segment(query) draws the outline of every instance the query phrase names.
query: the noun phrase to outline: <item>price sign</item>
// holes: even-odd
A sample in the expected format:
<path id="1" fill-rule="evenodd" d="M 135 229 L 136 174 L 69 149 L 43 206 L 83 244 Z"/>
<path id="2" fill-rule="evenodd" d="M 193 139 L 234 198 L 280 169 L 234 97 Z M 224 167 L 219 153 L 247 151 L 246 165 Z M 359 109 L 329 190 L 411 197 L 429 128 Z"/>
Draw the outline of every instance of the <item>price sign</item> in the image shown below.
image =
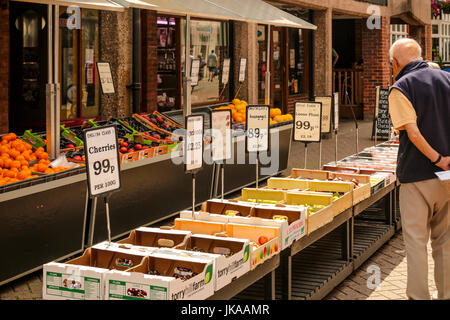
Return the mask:
<path id="1" fill-rule="evenodd" d="M 247 59 L 245 58 L 241 58 L 240 63 L 239 80 L 240 83 L 244 82 L 245 80 L 246 67 Z"/>
<path id="2" fill-rule="evenodd" d="M 322 104 L 319 102 L 295 102 L 294 127 L 294 141 L 303 142 L 321 142 L 321 122 L 322 118 L 321 114 Z"/>
<path id="3" fill-rule="evenodd" d="M 334 126 L 335 130 L 337 130 L 339 125 L 339 92 L 336 92 L 333 94 L 334 98 Z"/>
<path id="4" fill-rule="evenodd" d="M 377 136 L 389 137 L 391 122 L 390 124 L 389 105 L 389 89 L 379 89 L 377 98 L 378 104 L 376 109 L 377 111 L 376 118 L 377 116 Z"/>
<path id="5" fill-rule="evenodd" d="M 268 151 L 269 145 L 269 138 L 270 116 L 270 107 L 266 105 L 251 105 L 247 106 L 246 121 L 246 146 L 247 152 L 263 152 Z"/>
<path id="6" fill-rule="evenodd" d="M 223 161 L 232 158 L 232 132 L 231 130 L 232 114 L 231 110 L 212 110 L 210 120 L 211 124 L 210 127 L 212 131 L 212 143 L 211 147 L 212 153 L 212 160 L 217 162 L 218 161 Z"/>
<path id="7" fill-rule="evenodd" d="M 184 142 L 185 172 L 193 172 L 197 170 L 201 169 L 203 162 L 203 153 L 204 119 L 203 115 L 190 115 L 192 116 L 187 116 L 185 121 L 186 125 L 186 132 Z"/>
<path id="8" fill-rule="evenodd" d="M 192 60 L 191 71 L 191 85 L 194 86 L 198 85 L 199 76 L 200 66 L 200 60 L 198 59 L 194 59 Z"/>
<path id="9" fill-rule="evenodd" d="M 84 130 L 84 145 L 86 157 L 86 161 L 88 184 L 88 188 L 90 197 L 95 197 L 104 194 L 119 190 L 121 188 L 120 171 L 119 154 L 117 144 L 117 138 L 116 127 L 114 125 Z"/>
<path id="10" fill-rule="evenodd" d="M 332 106 L 333 100 L 331 96 L 316 96 L 315 99 L 316 102 L 321 102 L 322 104 L 322 117 L 321 132 L 324 133 L 330 133 L 331 131 L 331 124 Z"/>
<path id="11" fill-rule="evenodd" d="M 222 84 L 224 84 L 224 85 L 228 83 L 229 79 L 230 64 L 230 60 L 229 58 L 225 58 L 223 63 L 222 80 Z"/>
<path id="12" fill-rule="evenodd" d="M 107 62 L 97 62 L 97 68 L 103 94 L 113 94 L 115 93 L 114 84 L 111 71 L 110 64 Z"/>

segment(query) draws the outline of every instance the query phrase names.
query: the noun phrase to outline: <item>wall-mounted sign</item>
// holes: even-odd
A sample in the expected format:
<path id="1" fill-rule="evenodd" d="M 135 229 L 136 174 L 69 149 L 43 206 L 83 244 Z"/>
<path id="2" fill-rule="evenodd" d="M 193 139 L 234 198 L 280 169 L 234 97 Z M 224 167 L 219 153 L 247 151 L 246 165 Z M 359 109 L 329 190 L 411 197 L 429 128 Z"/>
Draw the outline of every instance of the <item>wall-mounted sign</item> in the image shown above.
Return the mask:
<path id="1" fill-rule="evenodd" d="M 113 77 L 112 76 L 110 64 L 107 62 L 97 62 L 97 68 L 100 81 L 103 94 L 114 94 L 115 92 Z"/>
<path id="2" fill-rule="evenodd" d="M 240 63 L 239 80 L 241 83 L 245 81 L 246 67 L 247 59 L 245 58 L 241 58 Z"/>
<path id="3" fill-rule="evenodd" d="M 203 147 L 204 125 L 204 119 L 203 115 L 192 115 L 186 117 L 185 121 L 186 125 L 186 131 L 184 141 L 184 148 L 185 170 L 187 172 L 193 172 L 202 168 L 203 162 Z"/>
<path id="4" fill-rule="evenodd" d="M 199 78 L 200 64 L 200 60 L 198 59 L 194 59 L 192 60 L 191 71 L 191 85 L 194 86 L 198 85 Z"/>
<path id="5" fill-rule="evenodd" d="M 224 84 L 224 85 L 228 83 L 229 79 L 230 64 L 230 60 L 229 58 L 225 58 L 223 63 L 222 80 L 222 84 Z"/>

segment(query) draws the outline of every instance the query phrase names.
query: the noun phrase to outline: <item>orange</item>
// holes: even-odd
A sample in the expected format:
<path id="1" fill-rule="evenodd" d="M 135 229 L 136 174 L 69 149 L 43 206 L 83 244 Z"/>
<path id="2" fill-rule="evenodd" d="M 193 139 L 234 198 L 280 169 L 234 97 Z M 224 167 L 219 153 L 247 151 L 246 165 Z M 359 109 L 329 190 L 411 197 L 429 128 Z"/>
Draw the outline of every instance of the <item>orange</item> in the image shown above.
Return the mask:
<path id="1" fill-rule="evenodd" d="M 24 160 L 22 160 L 20 162 L 22 167 L 23 166 L 29 166 L 29 165 L 28 161 Z"/>
<path id="2" fill-rule="evenodd" d="M 10 148 L 6 145 L 1 145 L 0 148 L 0 153 L 8 153 L 9 149 Z"/>
<path id="3" fill-rule="evenodd" d="M 12 141 L 16 139 L 17 137 L 15 133 L 12 132 L 8 134 L 10 142 L 11 141 Z"/>
<path id="4" fill-rule="evenodd" d="M 36 157 L 33 153 L 31 156 L 30 154 L 30 161 L 34 161 L 38 159 Z"/>
<path id="5" fill-rule="evenodd" d="M 21 161 L 25 160 L 24 156 L 20 154 L 20 155 L 17 156 L 15 160 L 20 161 Z"/>
<path id="6" fill-rule="evenodd" d="M 32 146 L 30 144 L 26 143 L 24 143 L 25 149 L 28 150 L 32 150 Z"/>
<path id="7" fill-rule="evenodd" d="M 37 169 L 38 172 L 45 172 L 48 167 L 46 166 L 48 165 L 42 164 L 38 164 Z"/>
<path id="8" fill-rule="evenodd" d="M 2 159 L 0 156 L 0 169 L 3 167 L 4 163 L 3 157 Z"/>
<path id="9" fill-rule="evenodd" d="M 44 148 L 43 147 L 39 147 L 36 149 L 36 153 L 41 152 L 45 152 Z"/>
<path id="10" fill-rule="evenodd" d="M 17 173 L 13 171 L 9 170 L 8 170 L 5 175 L 7 177 L 11 178 L 15 178 Z"/>
<path id="11" fill-rule="evenodd" d="M 14 149 L 10 149 L 10 151 L 8 152 L 11 157 L 14 158 L 18 157 L 20 154 L 20 152 Z"/>
<path id="12" fill-rule="evenodd" d="M 20 161 L 16 160 L 15 160 L 11 162 L 11 168 L 20 168 L 21 166 L 21 165 Z"/>
<path id="13" fill-rule="evenodd" d="M 13 160 L 12 160 L 8 158 L 5 160 L 4 161 L 4 168 L 10 168 L 11 166 L 11 164 Z"/>
<path id="14" fill-rule="evenodd" d="M 3 153 L 2 152 L 1 157 L 6 158 L 10 158 L 10 157 L 9 153 Z"/>
<path id="15" fill-rule="evenodd" d="M 29 166 L 27 165 L 22 165 L 21 169 L 22 171 L 25 170 L 29 170 Z"/>
<path id="16" fill-rule="evenodd" d="M 53 169 L 49 168 L 47 168 L 44 172 L 47 174 L 54 174 L 55 172 Z"/>

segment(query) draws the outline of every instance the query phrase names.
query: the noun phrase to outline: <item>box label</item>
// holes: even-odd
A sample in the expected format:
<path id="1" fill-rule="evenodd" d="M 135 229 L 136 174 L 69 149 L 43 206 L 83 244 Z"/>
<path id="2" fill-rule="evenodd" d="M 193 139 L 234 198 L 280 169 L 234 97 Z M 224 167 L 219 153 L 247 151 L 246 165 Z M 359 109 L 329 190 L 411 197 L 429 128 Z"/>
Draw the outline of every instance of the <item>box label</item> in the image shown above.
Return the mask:
<path id="1" fill-rule="evenodd" d="M 133 300 L 167 300 L 167 287 L 148 285 L 138 283 L 118 281 L 114 280 L 109 280 L 109 290 L 108 295 L 110 299 Z"/>
<path id="2" fill-rule="evenodd" d="M 86 299 L 100 299 L 100 278 L 86 277 L 77 275 L 51 272 L 47 272 L 45 287 L 47 295 L 59 296 L 71 299 L 77 299 L 81 300 Z"/>

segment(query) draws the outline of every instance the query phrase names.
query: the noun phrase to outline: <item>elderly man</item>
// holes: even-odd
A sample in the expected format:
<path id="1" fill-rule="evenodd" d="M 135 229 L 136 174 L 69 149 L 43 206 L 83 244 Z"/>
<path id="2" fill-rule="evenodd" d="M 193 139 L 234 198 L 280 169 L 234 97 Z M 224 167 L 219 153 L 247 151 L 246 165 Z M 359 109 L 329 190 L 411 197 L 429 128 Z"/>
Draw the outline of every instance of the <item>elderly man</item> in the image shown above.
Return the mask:
<path id="1" fill-rule="evenodd" d="M 400 207 L 408 270 L 406 295 L 411 299 L 430 299 L 428 284 L 427 244 L 431 236 L 432 253 L 435 264 L 435 280 L 439 299 L 450 299 L 450 226 L 449 203 L 450 197 L 445 188 L 436 177 L 435 172 L 449 169 L 450 159 L 450 74 L 439 70 L 432 69 L 421 57 L 421 46 L 413 39 L 400 39 L 392 45 L 390 52 L 391 64 L 397 81 L 391 88 L 389 99 L 389 110 L 394 128 L 400 131 L 400 142 L 397 167 L 397 176 L 401 184 L 400 191 Z"/>

